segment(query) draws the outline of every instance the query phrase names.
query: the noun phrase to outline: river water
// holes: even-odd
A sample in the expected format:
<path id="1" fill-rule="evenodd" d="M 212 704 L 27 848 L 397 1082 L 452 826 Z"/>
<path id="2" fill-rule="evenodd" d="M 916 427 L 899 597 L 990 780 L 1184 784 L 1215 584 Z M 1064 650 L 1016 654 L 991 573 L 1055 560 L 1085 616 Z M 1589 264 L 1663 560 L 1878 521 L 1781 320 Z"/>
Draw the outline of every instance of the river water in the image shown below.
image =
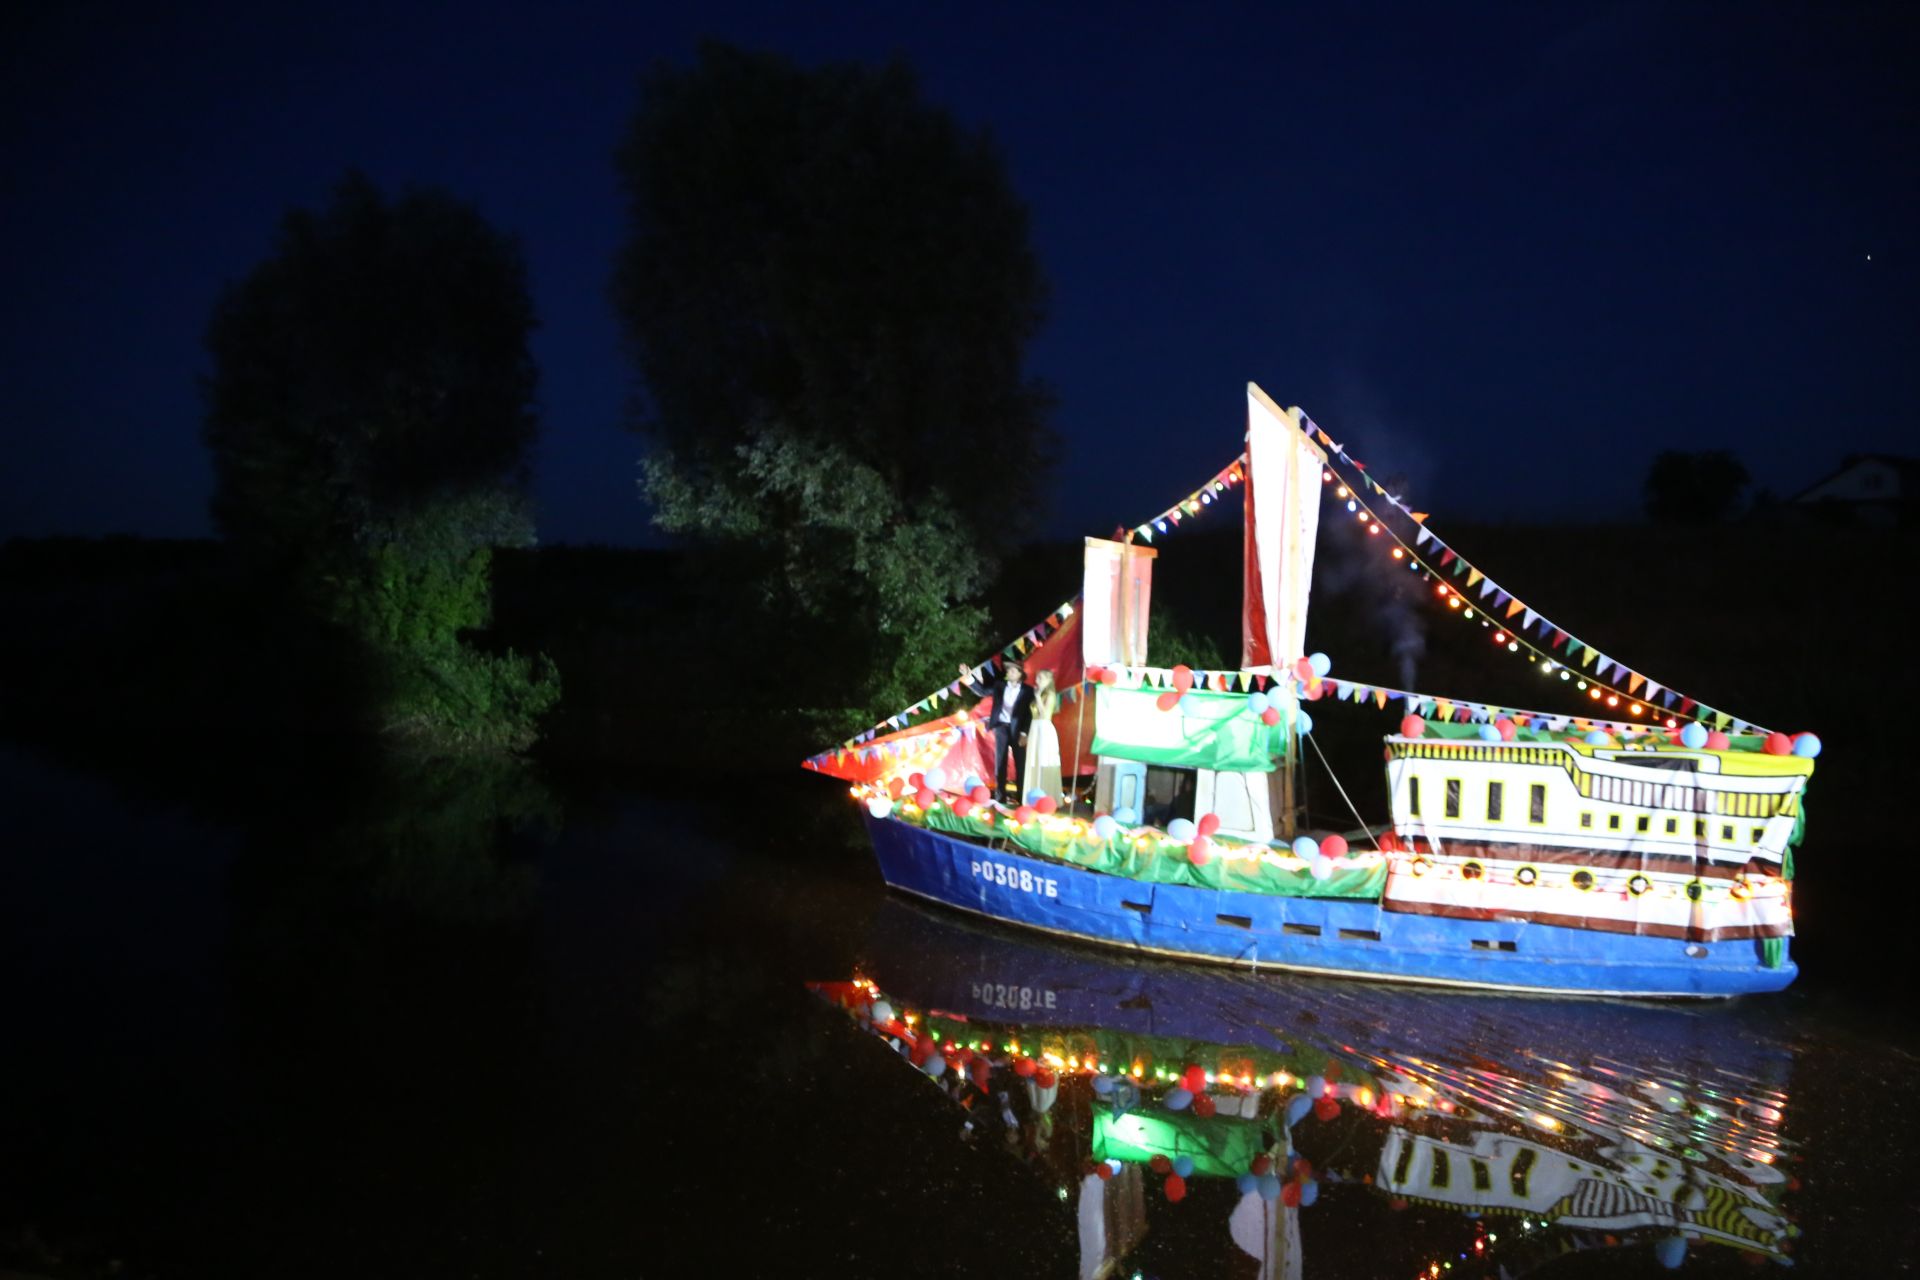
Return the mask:
<path id="1" fill-rule="evenodd" d="M 1487 997 L 1149 964 L 988 927 L 890 898 L 880 886 L 845 794 L 822 780 L 619 780 L 268 765 L 259 754 L 87 769 L 0 747 L 0 1010 L 0 1274 L 56 1277 L 339 1276 L 1490 1276 L 1743 1275 L 1781 1265 L 1819 1277 L 1905 1274 L 1920 1248 L 1914 1031 L 1902 970 L 1834 963 L 1777 997 L 1683 1006 Z M 1194 1102 L 1173 1092 L 1197 1070 Z"/>

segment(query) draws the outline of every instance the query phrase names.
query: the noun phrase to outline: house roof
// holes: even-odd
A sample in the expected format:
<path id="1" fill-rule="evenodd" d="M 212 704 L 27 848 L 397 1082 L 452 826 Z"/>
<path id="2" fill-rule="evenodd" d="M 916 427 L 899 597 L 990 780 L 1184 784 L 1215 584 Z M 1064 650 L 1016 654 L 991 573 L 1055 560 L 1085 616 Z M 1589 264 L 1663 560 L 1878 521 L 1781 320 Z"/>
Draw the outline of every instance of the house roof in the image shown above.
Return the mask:
<path id="1" fill-rule="evenodd" d="M 1900 477 L 1900 491 L 1885 500 L 1911 500 L 1920 494 L 1920 459 L 1901 455 L 1874 453 L 1845 455 L 1839 468 L 1794 495 L 1791 501 L 1798 502 L 1807 500 L 1809 496 L 1862 464 L 1877 463 L 1893 468 Z"/>

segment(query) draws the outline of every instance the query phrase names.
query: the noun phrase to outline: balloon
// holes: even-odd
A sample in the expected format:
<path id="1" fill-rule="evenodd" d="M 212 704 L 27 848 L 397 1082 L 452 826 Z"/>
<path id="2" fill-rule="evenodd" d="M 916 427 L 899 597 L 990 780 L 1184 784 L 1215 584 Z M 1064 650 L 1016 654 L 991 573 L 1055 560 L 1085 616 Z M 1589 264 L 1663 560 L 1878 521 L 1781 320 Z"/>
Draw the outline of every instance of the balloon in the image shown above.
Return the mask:
<path id="1" fill-rule="evenodd" d="M 969 793 L 983 786 L 982 780 L 978 775 L 968 774 L 962 782 L 961 791 Z"/>
<path id="2" fill-rule="evenodd" d="M 1313 701 L 1320 700 L 1328 691 L 1330 687 L 1327 682 L 1316 677 L 1307 684 L 1305 692 L 1308 700 Z"/>
<path id="3" fill-rule="evenodd" d="M 964 818 L 968 817 L 974 807 L 975 803 L 972 799 L 965 797 L 960 797 L 952 801 L 951 807 L 954 814 L 959 817 Z"/>
<path id="4" fill-rule="evenodd" d="M 1313 1112 L 1316 1118 L 1323 1122 L 1329 1122 L 1338 1117 L 1341 1109 L 1341 1104 L 1336 1098 L 1323 1096 L 1316 1101 L 1313 1106 Z"/>
<path id="5" fill-rule="evenodd" d="M 1096 1166 L 1095 1173 L 1103 1182 L 1109 1180 L 1115 1176 L 1116 1172 L 1109 1163 L 1101 1162 Z"/>
<path id="6" fill-rule="evenodd" d="M 1199 714 L 1202 705 L 1194 693 L 1190 692 L 1180 697 L 1177 704 L 1179 710 L 1186 714 Z"/>
<path id="7" fill-rule="evenodd" d="M 1173 840 L 1186 841 L 1192 839 L 1196 832 L 1196 825 L 1191 820 L 1184 818 L 1175 818 L 1168 824 L 1167 833 Z"/>
<path id="8" fill-rule="evenodd" d="M 1104 668 L 1096 664 L 1087 666 L 1085 670 L 1085 679 L 1094 682 L 1099 682 L 1104 672 Z"/>
<path id="9" fill-rule="evenodd" d="M 1057 1075 L 1052 1069 L 1042 1066 L 1037 1069 L 1033 1077 L 1034 1083 L 1043 1088 L 1051 1088 L 1057 1083 Z"/>
<path id="10" fill-rule="evenodd" d="M 934 792 L 923 787 L 915 793 L 914 801 L 922 809 L 930 808 L 935 801 L 936 797 Z"/>
<path id="11" fill-rule="evenodd" d="M 1706 746 L 1709 736 L 1707 730 L 1697 722 L 1690 722 L 1680 730 L 1680 739 L 1683 746 L 1693 749 L 1700 749 Z"/>
<path id="12" fill-rule="evenodd" d="M 1402 718 L 1400 726 L 1400 736 L 1408 738 L 1417 738 L 1423 735 L 1427 724 L 1421 716 L 1410 714 Z"/>
<path id="13" fill-rule="evenodd" d="M 1095 819 L 1092 825 L 1092 833 L 1101 840 L 1110 840 L 1118 831 L 1119 825 L 1111 815 L 1102 814 Z"/>
<path id="14" fill-rule="evenodd" d="M 1264 1176 L 1272 1170 L 1272 1157 L 1264 1152 L 1255 1157 L 1251 1163 L 1250 1170 L 1255 1176 Z"/>
<path id="15" fill-rule="evenodd" d="M 1031 806 L 1023 804 L 1014 809 L 1013 818 L 1017 823 L 1024 824 L 1033 820 L 1035 812 Z"/>
<path id="16" fill-rule="evenodd" d="M 1321 677 L 1327 676 L 1331 668 L 1331 659 L 1323 652 L 1316 652 L 1308 656 L 1309 667 L 1315 675 Z"/>
<path id="17" fill-rule="evenodd" d="M 1300 1200 L 1300 1189 L 1297 1183 L 1288 1182 L 1282 1186 L 1280 1197 L 1282 1203 L 1289 1207 L 1298 1207 Z"/>
<path id="18" fill-rule="evenodd" d="M 1316 881 L 1323 881 L 1329 879 L 1333 873 L 1334 869 L 1333 862 L 1324 856 L 1317 855 L 1310 861 L 1309 872 Z"/>
<path id="19" fill-rule="evenodd" d="M 1317 1099 L 1325 1094 L 1327 1081 L 1323 1076 L 1317 1075 L 1308 1078 L 1304 1083 L 1303 1087 L 1308 1096 Z"/>
<path id="20" fill-rule="evenodd" d="M 977 784 L 969 789 L 969 798 L 976 803 L 984 804 L 989 802 L 991 798 L 991 792 L 986 786 Z"/>
<path id="21" fill-rule="evenodd" d="M 1767 736 L 1764 742 L 1764 748 L 1767 753 L 1773 755 L 1786 755 L 1791 753 L 1793 748 L 1792 740 L 1784 733 L 1776 731 Z"/>
<path id="22" fill-rule="evenodd" d="M 1259 1185 L 1259 1179 L 1253 1174 L 1243 1172 L 1236 1177 L 1236 1188 L 1242 1195 L 1253 1194 L 1257 1192 Z"/>
<path id="23" fill-rule="evenodd" d="M 1282 1194 L 1283 1185 L 1280 1178 L 1270 1172 L 1259 1177 L 1259 1194 L 1263 1200 L 1271 1202 L 1279 1199 Z"/>
<path id="24" fill-rule="evenodd" d="M 1118 678 L 1118 674 L 1115 670 L 1108 668 L 1102 668 L 1099 676 L 1099 680 L 1101 684 L 1109 686 L 1116 684 Z"/>
<path id="25" fill-rule="evenodd" d="M 1501 735 L 1498 729 L 1491 723 L 1479 725 L 1478 735 L 1482 741 L 1495 742 L 1501 741 Z"/>
<path id="26" fill-rule="evenodd" d="M 1167 1178 L 1164 1185 L 1164 1191 L 1167 1199 L 1171 1202 L 1177 1203 L 1185 1198 L 1187 1190 L 1185 1180 L 1182 1176 L 1175 1174 Z"/>
<path id="27" fill-rule="evenodd" d="M 1818 756 L 1822 748 L 1821 740 L 1815 735 L 1809 732 L 1804 732 L 1794 736 L 1792 749 L 1794 755 L 1805 758 L 1813 758 Z"/>
<path id="28" fill-rule="evenodd" d="M 1269 705 L 1269 697 L 1263 692 L 1255 692 L 1248 695 L 1248 708 L 1251 713 L 1257 716 L 1267 710 Z"/>
<path id="29" fill-rule="evenodd" d="M 1213 857 L 1210 838 L 1203 836 L 1196 836 L 1189 846 L 1188 851 L 1188 857 L 1192 864 L 1198 866 L 1205 866 L 1209 864 Z"/>
<path id="30" fill-rule="evenodd" d="M 876 818 L 887 818 L 892 810 L 892 802 L 889 798 L 882 796 L 877 796 L 867 799 L 866 806 L 871 815 Z"/>
<path id="31" fill-rule="evenodd" d="M 1193 1098 L 1192 1093 L 1184 1088 L 1177 1087 L 1168 1091 L 1163 1100 L 1165 1107 L 1171 1111 L 1181 1111 L 1187 1109 Z"/>
<path id="32" fill-rule="evenodd" d="M 1311 837 L 1302 835 L 1294 839 L 1291 846 L 1292 852 L 1298 857 L 1304 859 L 1311 859 L 1320 852 L 1318 842 Z"/>
<path id="33" fill-rule="evenodd" d="M 1304 711 L 1300 711 L 1296 718 L 1296 732 L 1303 735 L 1313 732 L 1314 723 L 1311 717 Z"/>
<path id="34" fill-rule="evenodd" d="M 1310 1207 L 1317 1199 L 1319 1188 L 1318 1180 L 1308 1180 L 1300 1184 L 1299 1203 L 1301 1207 Z"/>
<path id="35" fill-rule="evenodd" d="M 1172 1166 L 1170 1158 L 1163 1153 L 1156 1153 L 1149 1159 L 1149 1166 L 1153 1172 L 1163 1175 L 1171 1172 Z"/>
<path id="36" fill-rule="evenodd" d="M 887 782 L 887 790 L 890 797 L 896 800 L 905 792 L 905 781 L 896 777 Z"/>
<path id="37" fill-rule="evenodd" d="M 1030 805 L 1033 805 L 1046 794 L 1042 789 L 1036 788 L 1032 788 L 1027 791 L 1024 796 L 1024 802 Z"/>
<path id="38" fill-rule="evenodd" d="M 1208 813 L 1199 818 L 1196 825 L 1197 832 L 1201 836 L 1211 836 L 1219 831 L 1222 822 L 1217 813 Z"/>
<path id="39" fill-rule="evenodd" d="M 1043 795 L 1034 804 L 1035 811 L 1043 816 L 1051 815 L 1057 810 L 1057 803 L 1052 796 Z"/>
<path id="40" fill-rule="evenodd" d="M 1180 691 L 1170 690 L 1162 693 L 1156 698 L 1156 707 L 1163 712 L 1170 710 L 1179 702 L 1183 695 Z"/>
<path id="41" fill-rule="evenodd" d="M 1192 1105 L 1193 1114 L 1203 1118 L 1214 1115 L 1216 1110 L 1216 1103 L 1211 1095 L 1199 1094 L 1194 1097 Z"/>
<path id="42" fill-rule="evenodd" d="M 1115 810 L 1112 816 L 1116 822 L 1128 826 L 1138 825 L 1139 819 L 1137 812 L 1130 807 L 1123 807 Z"/>
<path id="43" fill-rule="evenodd" d="M 1195 1094 L 1203 1092 L 1207 1086 L 1206 1074 L 1203 1068 L 1195 1064 L 1190 1064 L 1185 1068 L 1180 1081 L 1188 1091 Z"/>
<path id="44" fill-rule="evenodd" d="M 1502 741 L 1512 741 L 1516 737 L 1517 727 L 1511 719 L 1503 717 L 1495 721 L 1494 725 Z"/>
<path id="45" fill-rule="evenodd" d="M 943 789 L 947 780 L 947 776 L 944 769 L 937 766 L 925 772 L 925 784 L 928 789 L 937 791 Z"/>
<path id="46" fill-rule="evenodd" d="M 1184 664 L 1178 664 L 1173 667 L 1171 672 L 1174 689 L 1182 693 L 1189 691 L 1193 687 L 1194 677 L 1192 669 Z"/>
<path id="47" fill-rule="evenodd" d="M 1338 858 L 1349 854 L 1350 850 L 1347 840 L 1342 835 L 1334 834 L 1322 839 L 1320 843 L 1320 851 L 1322 855 L 1330 859 Z"/>
<path id="48" fill-rule="evenodd" d="M 895 1015 L 895 1011 L 889 1002 L 883 999 L 876 999 L 872 1004 L 871 1018 L 874 1023 L 883 1024 L 892 1021 Z"/>
<path id="49" fill-rule="evenodd" d="M 1267 710 L 1261 714 L 1261 722 L 1270 727 L 1279 724 L 1281 720 L 1281 712 L 1270 706 Z"/>
<path id="50" fill-rule="evenodd" d="M 1610 744 L 1611 740 L 1606 732 L 1597 729 L 1586 733 L 1584 740 L 1587 745 L 1594 746 L 1606 746 Z"/>
<path id="51" fill-rule="evenodd" d="M 1194 1163 L 1191 1157 L 1186 1155 L 1180 1155 L 1172 1159 L 1172 1170 L 1174 1175 L 1184 1179 L 1193 1176 Z"/>
<path id="52" fill-rule="evenodd" d="M 1684 1262 L 1687 1251 L 1687 1239 L 1683 1236 L 1671 1236 L 1658 1241 L 1654 1246 L 1654 1256 L 1662 1268 L 1670 1270 L 1678 1269 Z"/>
<path id="53" fill-rule="evenodd" d="M 1306 682 L 1316 677 L 1310 658 L 1302 657 L 1295 661 L 1292 668 L 1294 674 L 1301 682 Z"/>
<path id="54" fill-rule="evenodd" d="M 1031 1057 L 1021 1056 L 1015 1059 L 1013 1066 L 1015 1074 L 1023 1078 L 1033 1077 L 1039 1066 Z"/>
<path id="55" fill-rule="evenodd" d="M 1312 1099 L 1306 1092 L 1295 1096 L 1289 1100 L 1286 1110 L 1286 1120 L 1289 1127 L 1296 1126 L 1312 1107 Z"/>
<path id="56" fill-rule="evenodd" d="M 1721 751 L 1731 750 L 1731 744 L 1730 737 L 1724 732 L 1716 729 L 1708 733 L 1707 749 Z"/>
<path id="57" fill-rule="evenodd" d="M 925 789 L 925 774 L 920 772 L 916 772 L 909 775 L 908 780 L 908 785 L 916 791 Z"/>
<path id="58" fill-rule="evenodd" d="M 936 1078 L 944 1074 L 947 1069 L 947 1063 L 943 1055 L 938 1052 L 933 1052 L 925 1061 L 922 1068 L 928 1075 Z"/>
<path id="59" fill-rule="evenodd" d="M 1112 1076 L 1101 1074 L 1097 1074 L 1092 1077 L 1090 1084 L 1093 1092 L 1099 1096 L 1107 1096 L 1113 1093 L 1116 1083 Z"/>

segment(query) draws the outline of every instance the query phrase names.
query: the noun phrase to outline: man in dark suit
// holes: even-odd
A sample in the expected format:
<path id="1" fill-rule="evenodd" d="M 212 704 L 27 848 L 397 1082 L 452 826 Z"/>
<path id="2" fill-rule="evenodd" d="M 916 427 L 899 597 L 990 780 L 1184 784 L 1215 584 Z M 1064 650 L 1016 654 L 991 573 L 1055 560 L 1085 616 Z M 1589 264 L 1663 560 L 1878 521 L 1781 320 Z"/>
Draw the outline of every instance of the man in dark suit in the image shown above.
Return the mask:
<path id="1" fill-rule="evenodd" d="M 1024 666 L 1016 659 L 1008 659 L 1004 664 L 1002 681 L 990 687 L 977 682 L 975 669 L 962 664 L 959 669 L 967 688 L 974 696 L 990 699 L 984 728 L 992 734 L 994 757 L 994 792 L 997 799 L 1002 795 L 1011 752 L 1015 805 L 1023 800 L 1024 743 L 1032 715 L 1034 691 L 1024 683 Z"/>

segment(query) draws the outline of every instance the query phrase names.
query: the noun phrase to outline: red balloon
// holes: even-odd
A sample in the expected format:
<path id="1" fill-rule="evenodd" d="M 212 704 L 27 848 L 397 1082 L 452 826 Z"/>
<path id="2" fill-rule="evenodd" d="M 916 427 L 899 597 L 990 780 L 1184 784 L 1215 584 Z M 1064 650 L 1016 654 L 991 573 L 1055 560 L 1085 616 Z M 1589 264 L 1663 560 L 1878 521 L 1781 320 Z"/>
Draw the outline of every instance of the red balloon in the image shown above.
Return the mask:
<path id="1" fill-rule="evenodd" d="M 1184 664 L 1178 664 L 1172 668 L 1173 688 L 1182 693 L 1189 691 L 1193 686 L 1194 676 L 1192 670 Z"/>
<path id="2" fill-rule="evenodd" d="M 968 794 L 970 799 L 976 803 L 985 804 L 991 799 L 991 794 L 988 788 L 984 784 L 973 787 Z"/>
<path id="3" fill-rule="evenodd" d="M 1033 807 L 1029 805 L 1023 804 L 1014 809 L 1013 817 L 1016 822 L 1023 824 L 1031 821 L 1035 815 Z"/>
<path id="4" fill-rule="evenodd" d="M 914 802 L 922 809 L 930 808 L 935 800 L 935 793 L 923 787 L 915 793 Z"/>
<path id="5" fill-rule="evenodd" d="M 1310 660 L 1306 657 L 1301 657 L 1294 662 L 1293 667 L 1294 674 L 1300 681 L 1307 682 L 1317 677 L 1313 670 Z"/>
<path id="6" fill-rule="evenodd" d="M 1270 727 L 1278 725 L 1281 719 L 1281 714 L 1277 709 L 1270 707 L 1261 714 L 1262 723 Z"/>
<path id="7" fill-rule="evenodd" d="M 1424 735 L 1426 723 L 1422 717 L 1414 714 L 1409 714 L 1402 719 L 1400 726 L 1400 735 L 1407 738 L 1418 738 Z"/>
<path id="8" fill-rule="evenodd" d="M 964 797 L 954 799 L 951 805 L 952 810 L 955 815 L 962 818 L 968 817 L 974 806 L 974 800 Z"/>
<path id="9" fill-rule="evenodd" d="M 970 1064 L 970 1073 L 974 1084 L 982 1093 L 990 1091 L 991 1077 L 991 1069 L 988 1060 L 983 1057 L 976 1057 Z"/>
<path id="10" fill-rule="evenodd" d="M 1207 1084 L 1204 1069 L 1198 1065 L 1190 1065 L 1185 1068 L 1182 1077 L 1182 1085 L 1191 1093 L 1197 1095 L 1205 1091 Z"/>
<path id="11" fill-rule="evenodd" d="M 1104 669 L 1096 664 L 1086 667 L 1085 676 L 1087 680 L 1096 682 L 1100 681 L 1104 673 Z"/>
<path id="12" fill-rule="evenodd" d="M 1273 1162 L 1269 1154 L 1263 1153 L 1256 1156 L 1250 1165 L 1250 1172 L 1256 1176 L 1263 1176 L 1271 1171 Z"/>
<path id="13" fill-rule="evenodd" d="M 1777 755 L 1787 755 L 1792 753 L 1792 740 L 1783 732 L 1776 731 L 1769 734 L 1765 740 L 1764 749 L 1768 754 Z"/>
<path id="14" fill-rule="evenodd" d="M 1197 836 L 1190 843 L 1188 849 L 1188 857 L 1195 866 L 1206 866 L 1211 861 L 1213 856 L 1210 838 L 1205 836 Z"/>
<path id="15" fill-rule="evenodd" d="M 1103 1161 L 1098 1163 L 1097 1167 L 1095 1171 L 1098 1177 L 1103 1181 L 1111 1180 L 1115 1175 L 1111 1165 Z"/>
<path id="16" fill-rule="evenodd" d="M 1208 837 L 1213 835 L 1220 829 L 1221 821 L 1217 813 L 1209 813 L 1202 816 L 1196 823 L 1199 836 Z"/>
<path id="17" fill-rule="evenodd" d="M 1291 1175 L 1296 1181 L 1304 1182 L 1311 1179 L 1313 1175 L 1313 1168 L 1309 1161 L 1302 1159 L 1296 1159 Z"/>
<path id="18" fill-rule="evenodd" d="M 1216 1102 L 1209 1094 L 1199 1094 L 1194 1097 L 1190 1107 L 1194 1115 L 1204 1118 L 1214 1115 L 1216 1110 Z"/>
<path id="19" fill-rule="evenodd" d="M 1170 690 L 1160 694 L 1156 700 L 1157 708 L 1164 712 L 1173 708 L 1179 701 L 1182 695 L 1179 691 Z"/>
<path id="20" fill-rule="evenodd" d="M 1171 1161 L 1164 1153 L 1156 1153 L 1150 1158 L 1149 1165 L 1153 1172 L 1163 1175 L 1171 1172 Z"/>
<path id="21" fill-rule="evenodd" d="M 1341 1107 L 1339 1102 L 1336 1098 L 1323 1096 L 1314 1103 L 1313 1110 L 1316 1118 L 1324 1122 L 1334 1120 L 1340 1113 Z"/>
<path id="22" fill-rule="evenodd" d="M 1099 678 L 1100 682 L 1104 685 L 1111 686 L 1117 683 L 1118 673 L 1111 669 L 1102 668 Z"/>
<path id="23" fill-rule="evenodd" d="M 1033 1077 L 1036 1084 L 1043 1088 L 1052 1087 L 1057 1081 L 1056 1073 L 1047 1067 L 1038 1067 Z"/>
<path id="24" fill-rule="evenodd" d="M 1724 751 L 1731 749 L 1730 737 L 1725 732 L 1718 730 L 1713 730 L 1709 732 L 1707 744 L 1708 749 Z"/>
<path id="25" fill-rule="evenodd" d="M 1308 682 L 1306 689 L 1306 696 L 1309 701 L 1318 701 L 1327 693 L 1329 686 L 1327 681 L 1316 677 L 1316 678 Z"/>
<path id="26" fill-rule="evenodd" d="M 1044 796 L 1034 803 L 1034 808 L 1040 815 L 1051 815 L 1057 810 L 1057 804 L 1053 796 Z"/>
<path id="27" fill-rule="evenodd" d="M 1016 1059 L 1013 1066 L 1016 1075 L 1025 1078 L 1033 1076 L 1038 1069 L 1038 1064 L 1032 1059 L 1022 1055 Z"/>
<path id="28" fill-rule="evenodd" d="M 887 792 L 892 799 L 898 800 L 905 790 L 905 780 L 895 777 L 887 783 Z"/>
<path id="29" fill-rule="evenodd" d="M 923 790 L 925 784 L 924 773 L 920 772 L 914 772 L 908 776 L 908 785 L 916 791 Z"/>
<path id="30" fill-rule="evenodd" d="M 1301 1194 L 1301 1189 L 1298 1183 L 1289 1181 L 1281 1189 L 1281 1202 L 1288 1207 L 1298 1207 Z"/>
<path id="31" fill-rule="evenodd" d="M 1336 858 L 1345 855 L 1349 852 L 1348 841 L 1342 836 L 1336 834 L 1327 836 L 1320 841 L 1320 849 L 1322 854 L 1329 858 Z"/>
<path id="32" fill-rule="evenodd" d="M 1495 726 L 1503 741 L 1510 741 L 1514 740 L 1517 730 L 1514 722 L 1509 719 L 1501 718 L 1495 722 Z"/>
<path id="33" fill-rule="evenodd" d="M 1171 1174 L 1165 1179 L 1164 1190 L 1167 1199 L 1171 1202 L 1178 1203 L 1185 1198 L 1187 1192 L 1186 1181 L 1179 1174 Z"/>

